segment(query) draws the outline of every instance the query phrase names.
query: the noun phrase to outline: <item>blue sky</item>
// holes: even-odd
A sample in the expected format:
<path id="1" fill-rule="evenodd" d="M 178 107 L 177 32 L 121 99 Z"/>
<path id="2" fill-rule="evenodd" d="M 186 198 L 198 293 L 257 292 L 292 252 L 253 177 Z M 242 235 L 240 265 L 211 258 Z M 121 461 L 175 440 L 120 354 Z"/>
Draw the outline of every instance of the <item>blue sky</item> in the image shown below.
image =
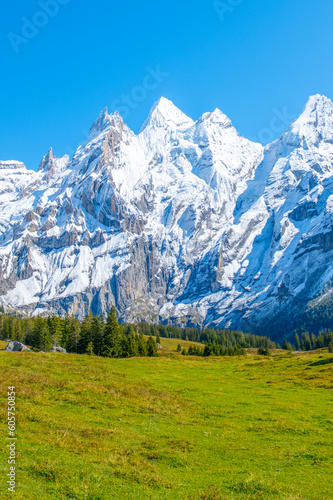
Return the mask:
<path id="1" fill-rule="evenodd" d="M 42 157 L 51 145 L 56 155 L 71 154 L 84 139 L 91 124 L 105 105 L 112 111 L 118 106 L 125 115 L 125 122 L 137 133 L 155 101 L 163 94 L 194 119 L 217 107 L 227 114 L 242 135 L 265 142 L 280 135 L 287 120 L 300 114 L 310 94 L 321 93 L 333 98 L 332 50 L 333 46 L 333 2 L 329 0 L 269 0 L 221 0 L 216 8 L 211 0 L 128 1 L 118 2 L 107 0 L 17 0 L 3 4 L 0 25 L 1 76 L 0 83 L 1 106 L 0 121 L 0 160 L 17 159 L 25 162 L 27 167 L 36 169 Z"/>

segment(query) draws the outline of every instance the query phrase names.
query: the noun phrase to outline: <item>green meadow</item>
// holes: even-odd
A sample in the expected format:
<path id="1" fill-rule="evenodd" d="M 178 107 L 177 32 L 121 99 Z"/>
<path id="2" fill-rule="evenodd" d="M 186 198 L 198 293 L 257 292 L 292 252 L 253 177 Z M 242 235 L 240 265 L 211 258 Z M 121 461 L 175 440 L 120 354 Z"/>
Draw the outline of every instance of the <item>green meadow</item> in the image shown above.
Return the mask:
<path id="1" fill-rule="evenodd" d="M 0 353 L 1 409 L 1 474 L 0 495 L 1 499 L 34 500 L 125 500 L 129 499 L 214 500 L 331 500 L 333 496 L 333 448 L 332 379 L 333 355 L 324 352 L 300 354 L 287 354 L 281 351 L 270 357 L 253 355 L 236 357 L 206 358 L 185 357 L 175 353 L 178 342 L 184 347 L 187 342 L 162 339 L 163 353 L 157 358 L 114 359 L 72 354 Z M 17 402 L 17 484 L 15 494 L 7 491 L 6 481 L 8 452 L 5 441 L 8 436 L 6 397 L 8 386 L 15 386 Z"/>

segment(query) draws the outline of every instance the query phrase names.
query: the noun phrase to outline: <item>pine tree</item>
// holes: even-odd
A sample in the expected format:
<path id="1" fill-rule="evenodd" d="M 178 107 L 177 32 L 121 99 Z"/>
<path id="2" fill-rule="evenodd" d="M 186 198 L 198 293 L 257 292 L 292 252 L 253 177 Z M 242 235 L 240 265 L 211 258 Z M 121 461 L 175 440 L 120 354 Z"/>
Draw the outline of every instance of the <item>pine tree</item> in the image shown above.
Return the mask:
<path id="1" fill-rule="evenodd" d="M 40 333 L 40 340 L 39 349 L 40 349 L 46 352 L 50 351 L 50 350 L 52 346 L 52 338 L 49 332 L 48 327 L 46 322 L 45 321 L 41 328 Z"/>
<path id="2" fill-rule="evenodd" d="M 69 329 L 70 333 L 70 341 L 69 352 L 73 352 L 77 353 L 78 351 L 78 346 L 80 338 L 81 326 L 80 321 L 75 318 L 72 316 L 70 319 Z"/>
<path id="3" fill-rule="evenodd" d="M 228 349 L 229 351 L 229 356 L 233 356 L 234 354 L 234 348 L 231 346 L 230 345 Z"/>
<path id="4" fill-rule="evenodd" d="M 312 348 L 315 348 L 316 346 L 317 339 L 315 335 L 313 334 L 312 333 L 311 338 Z"/>
<path id="5" fill-rule="evenodd" d="M 88 345 L 86 349 L 86 354 L 90 355 L 91 357 L 94 353 L 93 350 L 94 346 L 93 348 L 93 343 L 91 340 L 88 344 Z"/>
<path id="6" fill-rule="evenodd" d="M 304 350 L 308 351 L 311 350 L 311 342 L 310 337 L 308 332 L 303 332 L 301 336 L 302 349 L 304 345 Z"/>
<path id="7" fill-rule="evenodd" d="M 108 315 L 104 331 L 103 348 L 103 355 L 110 357 L 121 357 L 123 353 L 122 352 L 122 347 L 121 343 L 122 337 L 122 330 L 117 318 L 115 307 L 112 307 Z"/>
<path id="8" fill-rule="evenodd" d="M 316 347 L 319 349 L 323 347 L 324 347 L 324 336 L 321 334 L 319 334 L 316 340 Z"/>
<path id="9" fill-rule="evenodd" d="M 138 341 L 138 337 L 136 333 L 135 332 L 128 336 L 128 356 L 130 357 L 134 357 L 139 355 Z"/>
<path id="10" fill-rule="evenodd" d="M 40 317 L 38 317 L 35 322 L 34 328 L 32 334 L 32 347 L 37 350 L 42 350 L 48 352 L 52 346 L 52 338 L 49 331 L 48 325 L 46 320 Z"/>
<path id="11" fill-rule="evenodd" d="M 181 346 L 179 343 L 177 347 L 177 352 L 181 352 L 182 348 L 181 350 Z"/>
<path id="12" fill-rule="evenodd" d="M 104 336 L 104 319 L 103 315 L 101 315 L 97 317 L 94 317 L 92 322 L 91 325 L 91 336 L 93 344 L 94 354 L 99 355 L 97 356 L 102 356 L 103 352 Z"/>
<path id="13" fill-rule="evenodd" d="M 81 325 L 81 331 L 80 338 L 78 344 L 78 352 L 83 354 L 86 353 L 89 343 L 93 341 L 92 336 L 92 328 L 93 316 L 90 310 L 89 312 L 82 322 Z"/>
<path id="14" fill-rule="evenodd" d="M 283 345 L 283 349 L 285 350 L 292 351 L 292 347 L 290 343 L 285 339 Z"/>
<path id="15" fill-rule="evenodd" d="M 294 343 L 295 345 L 295 350 L 298 351 L 299 351 L 301 346 L 300 347 L 300 342 L 299 337 L 296 332 L 295 337 Z"/>
<path id="16" fill-rule="evenodd" d="M 204 349 L 203 356 L 210 356 L 212 353 L 212 345 L 210 344 L 206 344 L 208 345 L 205 345 Z"/>
<path id="17" fill-rule="evenodd" d="M 141 332 L 138 337 L 138 350 L 139 356 L 143 356 L 141 357 L 147 356 L 147 344 L 145 341 L 143 333 Z"/>
<path id="18" fill-rule="evenodd" d="M 152 336 L 150 336 L 147 342 L 147 355 L 150 357 L 154 357 L 158 356 L 157 350 L 157 346 L 155 341 Z"/>
<path id="19" fill-rule="evenodd" d="M 129 337 L 125 335 L 121 335 L 120 346 L 120 348 L 121 356 L 112 356 L 115 357 L 121 357 L 125 358 L 126 357 L 130 357 L 129 350 L 130 352 L 130 348 Z"/>
<path id="20" fill-rule="evenodd" d="M 53 345 L 60 345 L 62 342 L 62 340 L 64 332 L 64 322 L 61 318 L 54 315 L 50 316 L 52 317 L 47 318 L 47 321 L 49 332 L 52 338 Z M 67 315 L 66 317 L 65 322 L 66 324 L 66 319 L 68 319 Z"/>

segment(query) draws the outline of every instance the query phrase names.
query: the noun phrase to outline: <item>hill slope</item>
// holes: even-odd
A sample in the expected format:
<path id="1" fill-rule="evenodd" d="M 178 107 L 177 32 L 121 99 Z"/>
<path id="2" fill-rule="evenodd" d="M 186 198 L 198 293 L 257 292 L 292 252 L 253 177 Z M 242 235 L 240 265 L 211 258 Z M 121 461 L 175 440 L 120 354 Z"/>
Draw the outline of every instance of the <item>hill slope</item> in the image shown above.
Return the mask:
<path id="1" fill-rule="evenodd" d="M 330 500 L 333 495 L 332 471 L 333 459 L 331 441 L 333 424 L 328 389 L 332 389 L 332 356 L 325 354 L 278 356 L 267 359 L 252 357 L 209 359 L 170 358 L 166 357 L 118 360 L 75 355 L 18 353 L 8 353 L 1 351 L 0 356 L 1 392 L 5 394 L 9 385 L 15 385 L 17 397 L 17 490 L 15 496 L 18 500 L 31 500 L 37 498 L 63 500 L 70 498 L 78 500 L 140 499 L 201 500 Z M 3 443 L 7 436 L 6 417 L 2 406 L 1 431 Z M 1 499 L 13 498 L 1 482 Z M 3 459 L 1 467 L 4 474 L 8 464 Z"/>

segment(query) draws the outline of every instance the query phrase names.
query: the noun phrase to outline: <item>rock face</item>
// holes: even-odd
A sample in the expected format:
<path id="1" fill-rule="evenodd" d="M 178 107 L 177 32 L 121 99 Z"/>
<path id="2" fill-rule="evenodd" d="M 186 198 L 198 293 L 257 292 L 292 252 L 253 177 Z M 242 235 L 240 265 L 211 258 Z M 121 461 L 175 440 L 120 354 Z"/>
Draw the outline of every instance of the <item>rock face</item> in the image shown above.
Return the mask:
<path id="1" fill-rule="evenodd" d="M 52 347 L 50 350 L 50 352 L 56 352 L 63 353 L 67 353 L 66 349 L 59 346 L 54 346 L 56 347 Z"/>
<path id="2" fill-rule="evenodd" d="M 9 341 L 8 345 L 6 346 L 4 350 L 7 351 L 16 352 L 20 352 L 29 351 L 29 348 L 20 342 L 14 341 Z"/>
<path id="3" fill-rule="evenodd" d="M 118 112 L 110 116 L 105 108 L 91 128 L 89 137 L 78 149 L 70 162 L 69 157 L 55 158 L 51 149 L 43 159 L 38 172 L 29 171 L 19 162 L 0 162 L 0 302 L 5 308 L 37 314 L 69 312 L 81 318 L 91 309 L 93 313 L 107 312 L 114 303 L 123 320 L 171 321 L 183 324 L 217 325 L 254 331 L 268 324 L 272 317 L 284 316 L 286 332 L 291 327 L 292 318 L 300 314 L 310 302 L 319 301 L 331 291 L 333 236 L 333 104 L 327 97 L 317 95 L 310 98 L 301 116 L 291 124 L 278 140 L 265 147 L 241 137 L 224 114 L 218 110 L 205 114 L 195 123 L 165 98 L 156 103 L 138 135 L 127 128 Z"/>

